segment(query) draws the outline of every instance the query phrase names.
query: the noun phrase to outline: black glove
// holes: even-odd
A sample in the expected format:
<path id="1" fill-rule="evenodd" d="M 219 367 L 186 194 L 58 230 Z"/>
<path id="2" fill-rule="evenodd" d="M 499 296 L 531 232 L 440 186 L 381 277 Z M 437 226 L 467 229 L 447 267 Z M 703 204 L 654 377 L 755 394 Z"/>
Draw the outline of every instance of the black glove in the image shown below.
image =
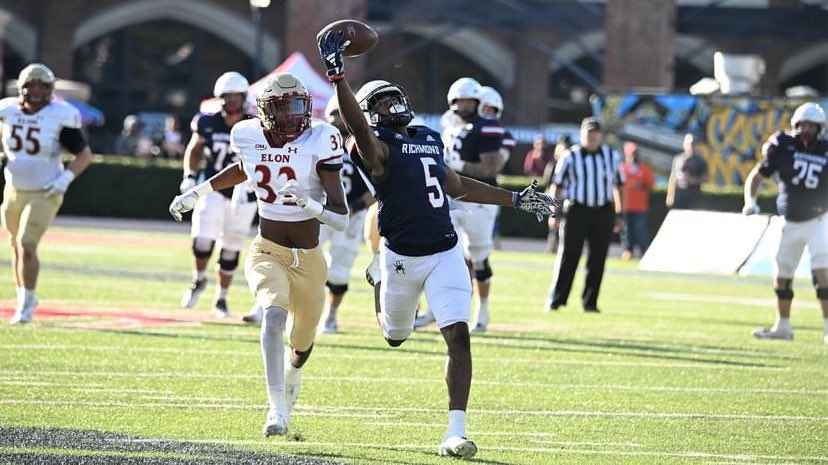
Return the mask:
<path id="1" fill-rule="evenodd" d="M 326 33 L 320 40 L 318 44 L 320 55 L 326 67 L 328 79 L 332 82 L 340 80 L 344 78 L 344 66 L 342 56 L 342 51 L 350 44 L 350 40 L 343 41 L 344 35 L 343 31 L 334 32 L 332 29 Z"/>
<path id="2" fill-rule="evenodd" d="M 531 184 L 519 193 L 515 193 L 514 204 L 515 208 L 534 214 L 540 223 L 545 215 L 551 216 L 555 217 L 554 209 L 560 208 L 560 202 L 546 194 L 537 192 L 537 181 L 533 180 Z"/>

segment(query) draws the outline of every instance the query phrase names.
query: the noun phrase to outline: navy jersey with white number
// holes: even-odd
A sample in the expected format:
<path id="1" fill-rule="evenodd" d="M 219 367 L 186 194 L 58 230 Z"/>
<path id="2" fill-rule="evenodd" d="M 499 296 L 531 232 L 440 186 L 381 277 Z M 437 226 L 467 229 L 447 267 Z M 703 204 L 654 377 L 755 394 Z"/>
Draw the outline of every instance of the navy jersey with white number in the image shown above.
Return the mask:
<path id="1" fill-rule="evenodd" d="M 498 120 L 478 116 L 471 122 L 445 127 L 442 138 L 446 148 L 445 159 L 449 160 L 453 158 L 467 162 L 480 163 L 480 153 L 499 152 L 503 144 L 503 140 L 506 130 Z M 498 182 L 493 178 L 475 178 L 481 181 L 496 186 Z"/>
<path id="2" fill-rule="evenodd" d="M 800 139 L 780 131 L 769 137 L 763 148 L 764 157 L 758 172 L 767 178 L 778 172 L 779 183 L 777 206 L 780 215 L 791 221 L 804 221 L 817 217 L 828 210 L 828 141 L 820 139 L 811 147 L 805 147 Z"/>
<path id="3" fill-rule="evenodd" d="M 389 146 L 389 159 L 382 177 L 370 177 L 354 146 L 351 156 L 378 202 L 378 222 L 380 235 L 386 239 L 386 245 L 397 254 L 409 256 L 425 256 L 451 249 L 457 242 L 457 237 L 451 222 L 445 184 L 447 172 L 443 159 L 443 146 L 438 133 L 424 126 L 408 126 L 408 135 L 400 134 L 388 128 L 374 128 L 375 135 Z"/>
<path id="4" fill-rule="evenodd" d="M 206 114 L 198 112 L 191 121 L 191 132 L 199 134 L 205 144 L 203 153 L 205 160 L 204 179 L 208 179 L 219 172 L 227 166 L 239 161 L 238 154 L 230 149 L 230 134 L 231 128 L 226 123 L 221 113 Z M 226 198 L 231 198 L 233 189 L 229 188 L 220 191 Z M 250 115 L 245 115 L 245 119 L 249 119 Z"/>

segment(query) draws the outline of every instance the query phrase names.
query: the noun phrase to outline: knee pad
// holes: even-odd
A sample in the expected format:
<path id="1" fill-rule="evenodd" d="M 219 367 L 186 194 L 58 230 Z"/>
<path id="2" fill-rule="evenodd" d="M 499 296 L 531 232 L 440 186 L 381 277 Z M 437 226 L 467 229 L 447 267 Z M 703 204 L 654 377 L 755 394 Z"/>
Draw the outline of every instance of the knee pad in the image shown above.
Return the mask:
<path id="1" fill-rule="evenodd" d="M 232 274 L 238 266 L 240 253 L 241 252 L 222 249 L 220 252 L 218 263 L 220 271 L 226 274 Z"/>
<path id="2" fill-rule="evenodd" d="M 265 310 L 263 317 L 262 328 L 262 332 L 282 332 L 285 330 L 287 318 L 287 311 L 279 307 L 270 307 Z"/>
<path id="3" fill-rule="evenodd" d="M 333 295 L 338 296 L 342 295 L 346 293 L 348 289 L 348 284 L 341 285 L 333 284 L 329 281 L 327 281 L 326 284 L 330 291 Z"/>
<path id="4" fill-rule="evenodd" d="M 490 268 L 488 257 L 481 262 L 477 262 L 473 263 L 475 278 L 478 282 L 485 282 L 489 281 L 493 274 L 491 267 Z"/>
<path id="5" fill-rule="evenodd" d="M 793 299 L 794 295 L 792 288 L 792 279 L 787 279 L 783 281 L 783 289 L 774 289 L 775 292 L 778 299 L 785 300 L 789 300 Z"/>
<path id="6" fill-rule="evenodd" d="M 205 238 L 195 237 L 193 241 L 192 249 L 195 257 L 199 259 L 208 259 L 211 255 L 214 249 L 215 241 Z"/>
<path id="7" fill-rule="evenodd" d="M 828 287 L 817 287 L 816 290 L 816 295 L 819 300 L 828 300 Z"/>

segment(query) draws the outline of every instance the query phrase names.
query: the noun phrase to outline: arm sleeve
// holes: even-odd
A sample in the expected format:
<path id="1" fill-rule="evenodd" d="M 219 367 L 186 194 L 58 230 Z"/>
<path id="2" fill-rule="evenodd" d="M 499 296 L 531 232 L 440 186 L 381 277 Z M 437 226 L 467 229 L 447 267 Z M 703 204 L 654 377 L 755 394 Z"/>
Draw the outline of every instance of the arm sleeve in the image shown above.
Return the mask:
<path id="1" fill-rule="evenodd" d="M 73 154 L 78 154 L 87 147 L 87 143 L 80 129 L 78 128 L 74 128 L 64 127 L 59 134 L 59 140 L 61 145 L 68 151 Z"/>

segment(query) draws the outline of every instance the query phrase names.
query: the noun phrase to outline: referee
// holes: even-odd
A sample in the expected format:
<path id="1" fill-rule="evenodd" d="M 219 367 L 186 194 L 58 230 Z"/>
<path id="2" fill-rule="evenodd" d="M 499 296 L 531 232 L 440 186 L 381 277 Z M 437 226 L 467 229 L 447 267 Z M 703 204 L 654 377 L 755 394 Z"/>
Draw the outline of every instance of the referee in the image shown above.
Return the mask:
<path id="1" fill-rule="evenodd" d="M 623 200 L 620 188 L 623 184 L 623 176 L 620 170 L 621 159 L 618 153 L 602 142 L 603 137 L 599 120 L 589 117 L 582 121 L 580 129 L 580 143 L 571 147 L 558 163 L 549 189 L 552 196 L 560 200 L 565 200 L 565 219 L 555 264 L 555 271 L 547 303 L 547 311 L 553 311 L 566 305 L 585 240 L 588 244 L 587 274 L 582 299 L 584 312 L 599 312 L 597 304 L 609 244 L 613 230 L 620 231 L 623 226 L 622 211 Z M 552 223 L 551 230 L 559 225 Z"/>

